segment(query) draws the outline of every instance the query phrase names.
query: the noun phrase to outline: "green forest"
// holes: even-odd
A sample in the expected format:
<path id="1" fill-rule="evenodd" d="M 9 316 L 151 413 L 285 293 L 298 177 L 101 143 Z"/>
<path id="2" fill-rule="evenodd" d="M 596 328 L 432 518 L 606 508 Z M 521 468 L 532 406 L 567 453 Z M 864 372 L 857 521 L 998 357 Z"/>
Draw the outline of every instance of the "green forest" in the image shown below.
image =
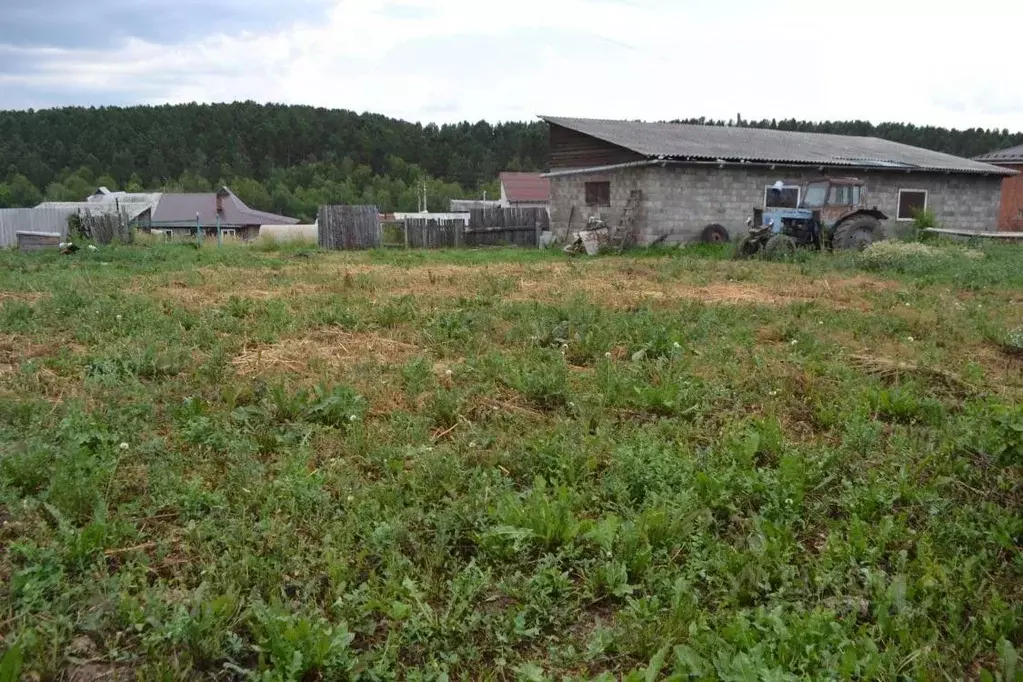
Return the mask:
<path id="1" fill-rule="evenodd" d="M 319 205 L 328 203 L 375 204 L 383 211 L 410 211 L 418 209 L 418 188 L 426 182 L 429 209 L 447 211 L 448 199 L 497 195 L 497 174 L 503 170 L 540 170 L 547 164 L 547 125 L 541 122 L 491 124 L 484 122 L 443 125 L 411 123 L 375 114 L 299 106 L 247 102 L 227 104 L 76 108 L 0 112 L 0 208 L 33 206 L 44 200 L 79 201 L 100 186 L 131 191 L 206 191 L 225 184 L 254 208 L 311 220 Z M 967 157 L 1023 143 L 1023 134 L 1000 130 L 958 130 L 898 123 L 840 122 L 809 122 L 793 120 L 746 121 L 739 117 L 731 121 L 688 119 L 684 122 L 875 136 Z"/>

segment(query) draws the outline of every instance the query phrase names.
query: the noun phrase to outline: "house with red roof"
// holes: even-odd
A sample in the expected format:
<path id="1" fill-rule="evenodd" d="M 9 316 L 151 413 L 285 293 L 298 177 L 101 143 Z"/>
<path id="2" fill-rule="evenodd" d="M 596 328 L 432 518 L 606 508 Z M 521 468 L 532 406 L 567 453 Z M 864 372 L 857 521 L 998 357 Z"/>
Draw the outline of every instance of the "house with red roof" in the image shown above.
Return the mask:
<path id="1" fill-rule="evenodd" d="M 505 207 L 534 208 L 550 209 L 550 180 L 537 173 L 519 172 L 502 172 L 499 177 L 501 188 L 500 206 Z"/>

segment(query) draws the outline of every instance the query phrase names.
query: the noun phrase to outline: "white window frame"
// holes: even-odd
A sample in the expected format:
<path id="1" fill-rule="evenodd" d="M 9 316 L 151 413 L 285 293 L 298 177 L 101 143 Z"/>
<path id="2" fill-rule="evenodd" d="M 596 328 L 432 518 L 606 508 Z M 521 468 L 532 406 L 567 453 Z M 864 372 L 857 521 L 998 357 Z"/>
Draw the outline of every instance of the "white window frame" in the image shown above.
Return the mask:
<path id="1" fill-rule="evenodd" d="M 221 231 L 222 236 L 225 237 L 236 238 L 236 229 L 232 228 L 223 228 Z"/>
<path id="2" fill-rule="evenodd" d="M 782 191 L 789 189 L 795 189 L 797 193 L 797 208 L 801 203 L 802 198 L 801 191 L 801 186 L 797 185 L 783 185 Z M 767 209 L 767 201 L 770 191 L 775 188 L 772 183 L 771 185 L 765 185 L 763 200 L 763 207 Z"/>
<path id="3" fill-rule="evenodd" d="M 166 240 L 172 240 L 174 236 L 174 230 L 170 229 L 162 229 L 160 231 Z"/>
<path id="4" fill-rule="evenodd" d="M 925 212 L 928 208 L 929 198 L 929 194 L 928 190 L 924 189 L 900 188 L 898 192 L 898 196 L 896 208 L 896 220 L 899 222 L 911 222 L 915 219 L 913 217 L 903 218 L 899 217 L 901 212 L 901 202 L 903 193 L 924 193 L 924 200 L 923 209 Z"/>

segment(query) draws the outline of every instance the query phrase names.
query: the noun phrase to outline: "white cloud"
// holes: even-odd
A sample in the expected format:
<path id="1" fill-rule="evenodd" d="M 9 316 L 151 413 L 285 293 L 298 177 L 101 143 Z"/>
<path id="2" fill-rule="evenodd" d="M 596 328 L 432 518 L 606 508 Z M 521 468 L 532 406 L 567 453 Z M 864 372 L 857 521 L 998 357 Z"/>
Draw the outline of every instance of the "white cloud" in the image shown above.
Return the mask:
<path id="1" fill-rule="evenodd" d="M 536 113 L 655 119 L 696 116 L 770 118 L 891 120 L 962 127 L 1023 128 L 1023 83 L 1011 76 L 1018 59 L 1013 41 L 985 39 L 998 25 L 1011 26 L 1023 18 L 1023 8 L 1011 0 L 974 0 L 968 13 L 921 0 L 864 0 L 842 3 L 801 0 L 765 2 L 739 1 L 713 3 L 660 0 L 403 0 L 394 2 L 339 0 L 324 22 L 297 24 L 266 33 L 223 36 L 166 49 L 135 40 L 114 51 L 36 51 L 37 72 L 0 76 L 0 81 L 43 90 L 72 89 L 87 97 L 116 92 L 149 102 L 256 100 L 275 101 L 374 111 L 414 120 L 528 119 Z"/>

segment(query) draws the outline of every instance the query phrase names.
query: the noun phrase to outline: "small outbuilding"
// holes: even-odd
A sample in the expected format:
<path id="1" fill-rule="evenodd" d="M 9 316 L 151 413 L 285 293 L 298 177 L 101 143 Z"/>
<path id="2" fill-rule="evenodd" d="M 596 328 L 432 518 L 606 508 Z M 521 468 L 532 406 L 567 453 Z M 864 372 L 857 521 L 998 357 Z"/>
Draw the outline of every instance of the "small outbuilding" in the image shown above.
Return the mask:
<path id="1" fill-rule="evenodd" d="M 1000 209 L 998 219 L 998 226 L 999 230 L 1018 231 L 1023 231 L 1023 175 L 1014 175 L 1003 178 L 1001 185 L 1001 192 Z M 975 158 L 975 160 L 999 166 L 1018 173 L 1023 170 L 1023 144 L 1011 148 L 995 151 Z"/>
<path id="2" fill-rule="evenodd" d="M 889 215 L 889 234 L 925 209 L 934 213 L 941 226 L 955 229 L 994 230 L 997 220 L 1003 178 L 1015 175 L 1016 170 L 876 138 L 795 132 L 753 128 L 550 117 L 544 117 L 550 128 L 550 185 L 552 230 L 563 235 L 583 228 L 590 217 L 601 217 L 614 227 L 628 216 L 640 244 L 693 242 L 711 225 L 722 225 L 733 238 L 740 234 L 753 208 L 799 205 L 803 184 L 822 176 L 857 177 L 866 182 L 866 203 Z M 782 191 L 772 191 L 781 180 Z"/>

